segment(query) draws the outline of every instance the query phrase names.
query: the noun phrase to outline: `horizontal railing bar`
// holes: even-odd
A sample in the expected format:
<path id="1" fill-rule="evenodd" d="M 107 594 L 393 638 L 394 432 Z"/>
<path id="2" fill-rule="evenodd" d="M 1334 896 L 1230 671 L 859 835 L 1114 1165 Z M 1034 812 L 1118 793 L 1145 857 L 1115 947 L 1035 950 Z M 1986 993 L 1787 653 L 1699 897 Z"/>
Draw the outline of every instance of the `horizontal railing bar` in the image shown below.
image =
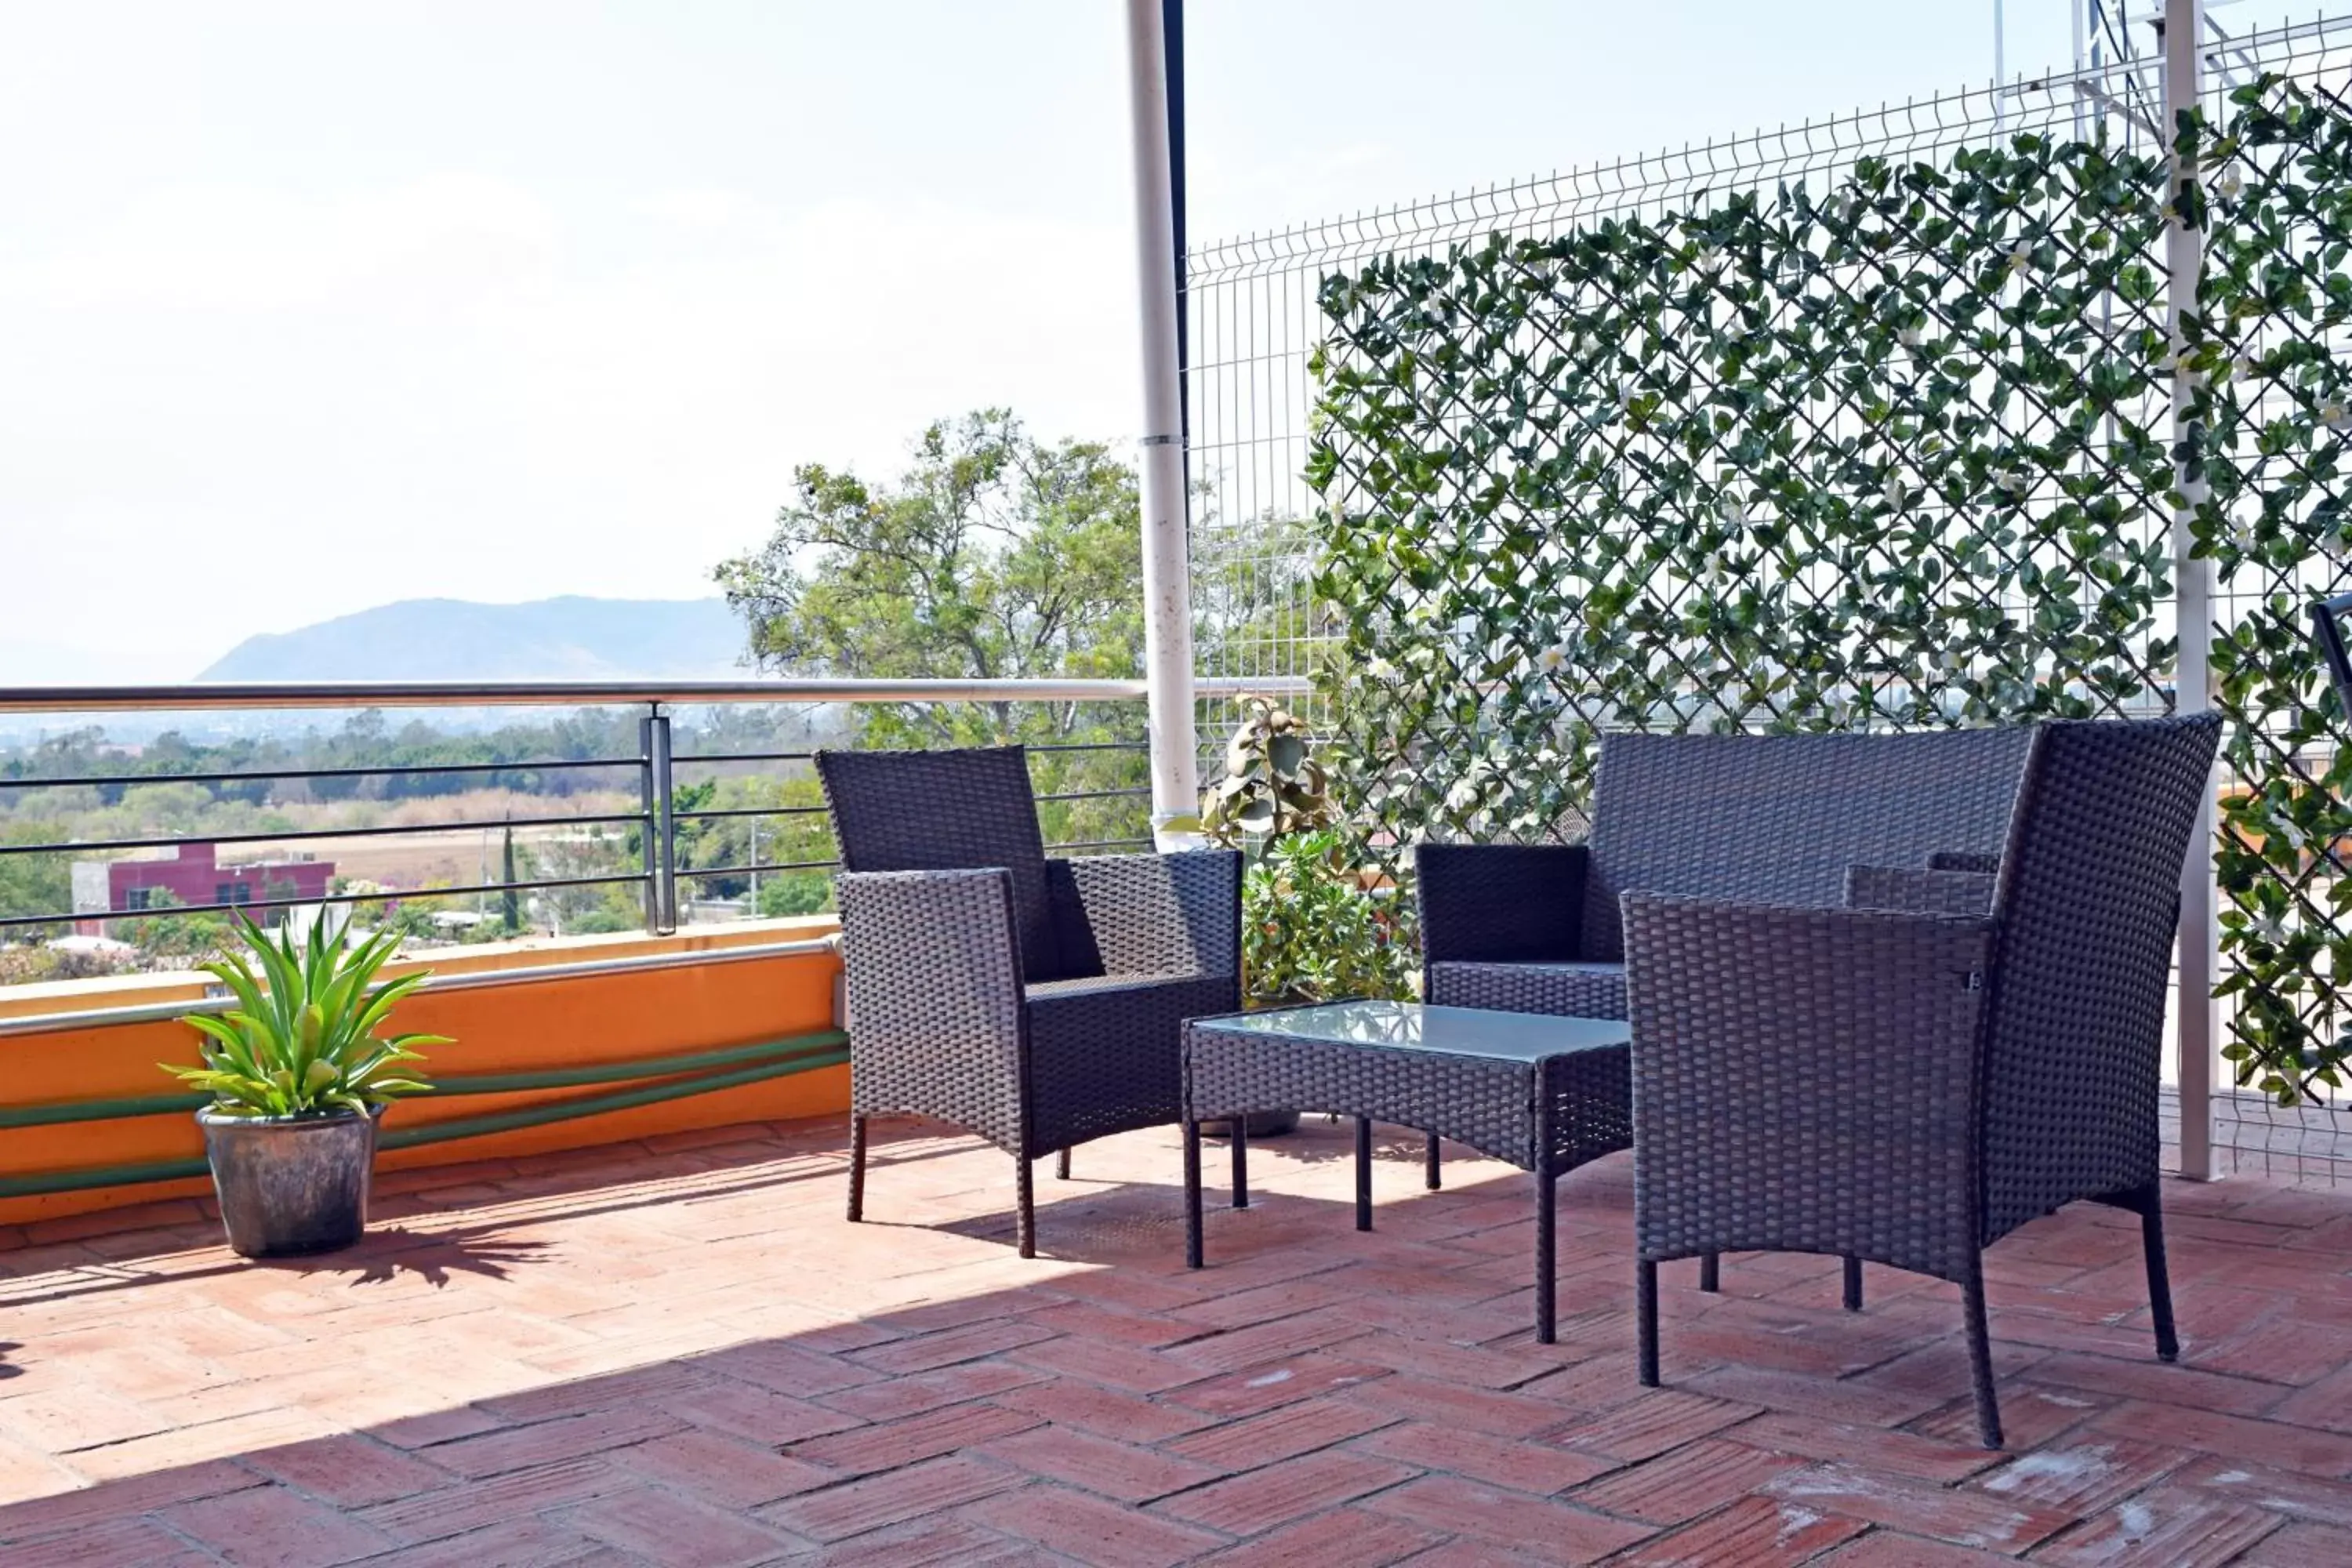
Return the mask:
<path id="1" fill-rule="evenodd" d="M 1057 843 L 1046 846 L 1047 849 L 1063 850 L 1122 847 L 1129 847 L 1150 845 L 1154 841 L 1148 837 L 1132 837 Z"/>
<path id="2" fill-rule="evenodd" d="M 704 879 L 772 871 L 833 870 L 840 868 L 838 859 L 823 860 L 791 862 L 762 862 L 690 869 L 682 868 L 676 873 L 679 879 Z"/>
<path id="3" fill-rule="evenodd" d="M 674 755 L 672 761 L 674 765 L 695 763 L 709 765 L 744 762 L 813 762 L 816 753 L 813 751 L 760 752 Z M 1099 742 L 1041 742 L 1024 743 L 1024 749 L 1033 753 L 1052 753 L 1098 751 L 1123 751 L 1148 752 L 1150 742 L 1143 741 Z"/>
<path id="4" fill-rule="evenodd" d="M 644 882 L 645 873 L 632 873 L 390 890 L 362 893 L 333 893 L 271 899 L 253 899 L 232 903 L 174 905 L 131 910 L 89 910 L 0 918 L 0 928 L 60 924 L 86 921 L 117 921 L 264 909 L 289 908 L 331 903 L 399 902 L 409 900 L 583 886 Z"/>
<path id="5" fill-rule="evenodd" d="M 823 815 L 829 809 L 822 805 L 797 806 L 709 808 L 672 811 L 673 819 L 715 818 Z"/>
<path id="6" fill-rule="evenodd" d="M 830 936 L 678 952 L 629 955 L 510 970 L 489 970 L 429 976 L 419 991 L 429 994 L 497 986 L 543 983 L 673 968 L 815 954 L 833 951 L 834 942 Z M 225 996 L 0 1018 L 0 1037 L 173 1020 L 193 1015 L 226 1012 L 235 1005 L 235 998 Z"/>
<path id="7" fill-rule="evenodd" d="M 956 702 L 1138 700 L 1147 694 L 1140 679 L 896 679 L 789 677 L 762 679 L 714 681 L 551 681 L 215 682 L 142 685 L 36 685 L 0 687 L 0 712 L 189 711 L 252 709 L 292 710 L 391 707 L 574 706 L 657 704 Z M 1295 677 L 1256 679 L 1202 677 L 1194 679 L 1194 691 L 1207 695 L 1308 690 L 1312 684 Z"/>
<path id="8" fill-rule="evenodd" d="M 1150 786 L 1127 786 L 1039 795 L 1034 798 L 1040 802 L 1058 802 L 1119 797 L 1148 796 L 1151 794 Z"/>
<path id="9" fill-rule="evenodd" d="M 84 787 L 123 787 L 179 783 L 213 784 L 341 778 L 368 778 L 440 773 L 478 773 L 510 771 L 534 772 L 645 767 L 643 756 L 604 759 L 554 760 L 285 769 L 280 771 L 251 770 L 233 772 L 0 778 L 0 788 Z"/>
<path id="10" fill-rule="evenodd" d="M 0 843 L 0 856 L 41 853 L 88 852 L 181 847 L 198 844 L 240 844 L 399 836 L 437 832 L 491 831 L 513 827 L 592 824 L 644 823 L 643 813 L 611 815 L 560 816 L 438 822 L 417 825 L 313 829 L 27 844 Z"/>
<path id="11" fill-rule="evenodd" d="M 62 685 L 0 688 L 0 711 L 190 711 L 236 709 L 313 709 L 477 706 L 609 706 L 647 704 L 1058 700 L 1133 700 L 1145 695 L 1141 679 L 992 680 L 927 679 L 874 680 L 845 678 L 784 678 L 770 679 L 709 681 L 539 681 L 225 682 L 133 686 Z"/>
<path id="12" fill-rule="evenodd" d="M 746 762 L 813 761 L 814 752 L 758 752 L 733 753 L 713 753 L 673 754 L 673 766 L 689 763 L 714 764 Z"/>

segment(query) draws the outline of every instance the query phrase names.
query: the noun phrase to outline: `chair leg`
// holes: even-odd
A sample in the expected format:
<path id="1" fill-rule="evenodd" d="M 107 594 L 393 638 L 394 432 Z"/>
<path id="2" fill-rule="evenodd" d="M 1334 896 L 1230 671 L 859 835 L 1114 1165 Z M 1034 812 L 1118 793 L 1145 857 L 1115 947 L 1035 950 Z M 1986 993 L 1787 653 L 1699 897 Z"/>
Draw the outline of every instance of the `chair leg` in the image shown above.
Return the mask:
<path id="1" fill-rule="evenodd" d="M 862 1221 L 865 1173 L 867 1146 L 866 1117 L 853 1113 L 850 1122 L 850 1167 L 846 1217 L 852 1224 Z"/>
<path id="2" fill-rule="evenodd" d="M 1435 1133 L 1426 1134 L 1425 1150 L 1425 1189 L 1432 1191 L 1442 1190 L 1440 1139 Z"/>
<path id="3" fill-rule="evenodd" d="M 1719 1253 L 1709 1252 L 1702 1255 L 1700 1261 L 1699 1288 L 1704 1292 L 1719 1293 Z"/>
<path id="4" fill-rule="evenodd" d="M 1556 1343 L 1556 1174 L 1538 1173 L 1535 1180 L 1537 1213 L 1535 1300 L 1537 1336 L 1539 1344 Z"/>
<path id="5" fill-rule="evenodd" d="M 1246 1169 L 1247 1147 L 1246 1115 L 1237 1115 L 1230 1121 L 1229 1148 L 1231 1159 L 1232 1190 L 1231 1206 L 1238 1210 L 1249 1207 Z"/>
<path id="6" fill-rule="evenodd" d="M 1961 1282 L 1974 1395 L 1982 1446 L 1990 1449 L 2000 1449 L 2004 1444 L 1993 1377 L 1980 1253 L 1970 1258 L 1966 1277 Z"/>
<path id="7" fill-rule="evenodd" d="M 1360 1233 L 1372 1230 L 1371 1123 L 1370 1117 L 1358 1116 L 1355 1120 L 1355 1185 L 1356 1227 Z"/>
<path id="8" fill-rule="evenodd" d="M 1649 1260 L 1638 1260 L 1637 1265 L 1637 1314 L 1638 1376 L 1641 1386 L 1656 1387 L 1660 1384 L 1657 1304 L 1657 1264 Z"/>
<path id="9" fill-rule="evenodd" d="M 2140 1213 L 2151 1313 L 2159 1360 L 2169 1363 L 2177 1360 L 2179 1352 L 2164 1241 L 2160 1186 L 2152 1183 L 2139 1196 L 2135 1205 Z"/>
<path id="10" fill-rule="evenodd" d="M 1025 1259 L 1035 1257 L 1033 1161 L 1025 1154 L 1016 1157 L 1016 1229 L 1019 1257 Z"/>
<path id="11" fill-rule="evenodd" d="M 1863 1269 L 1861 1258 L 1849 1255 L 1843 1258 L 1843 1305 L 1848 1312 L 1860 1312 L 1864 1307 Z"/>
<path id="12" fill-rule="evenodd" d="M 1071 1177 L 1071 1149 L 1066 1146 L 1057 1152 L 1056 1180 L 1068 1181 Z"/>
<path id="13" fill-rule="evenodd" d="M 1183 1162 L 1186 1198 L 1187 1242 L 1187 1266 L 1197 1269 L 1203 1266 L 1203 1225 L 1202 1188 L 1200 1122 L 1187 1118 L 1183 1124 Z"/>

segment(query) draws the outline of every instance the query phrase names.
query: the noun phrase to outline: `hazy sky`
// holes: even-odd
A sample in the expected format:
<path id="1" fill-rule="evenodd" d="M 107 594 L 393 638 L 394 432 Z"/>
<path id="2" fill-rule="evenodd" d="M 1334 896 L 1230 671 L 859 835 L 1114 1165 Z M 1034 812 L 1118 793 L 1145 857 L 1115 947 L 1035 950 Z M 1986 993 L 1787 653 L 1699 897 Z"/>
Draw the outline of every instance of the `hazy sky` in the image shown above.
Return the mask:
<path id="1" fill-rule="evenodd" d="M 708 592 L 711 563 L 760 540 L 799 462 L 887 470 L 925 420 L 988 403 L 1013 405 L 1041 432 L 1126 439 L 1136 420 L 1122 7 L 1113 0 L 489 0 L 250 4 L 236 0 L 0 0 L 0 680 L 187 678 L 238 639 L 405 596 L 690 595 Z M 1991 0 L 1192 0 L 1189 24 L 1192 235 L 1204 239 L 1979 80 L 1991 71 Z M 2009 0 L 2011 68 L 2061 62 L 2069 53 L 2065 0 Z M 2258 0 L 2225 14 L 2239 26 L 2284 9 Z"/>

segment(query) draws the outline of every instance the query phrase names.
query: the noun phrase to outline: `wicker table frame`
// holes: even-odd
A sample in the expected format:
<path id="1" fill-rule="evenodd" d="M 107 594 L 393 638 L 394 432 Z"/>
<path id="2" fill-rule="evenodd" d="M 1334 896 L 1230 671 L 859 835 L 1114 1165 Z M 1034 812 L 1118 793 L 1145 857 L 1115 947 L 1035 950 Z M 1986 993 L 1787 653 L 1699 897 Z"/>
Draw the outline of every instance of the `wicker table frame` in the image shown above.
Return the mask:
<path id="1" fill-rule="evenodd" d="M 1370 1127 L 1378 1120 L 1456 1141 L 1534 1174 L 1536 1181 L 1535 1316 L 1538 1341 L 1555 1342 L 1555 1189 L 1559 1176 L 1594 1158 L 1633 1147 L 1630 1046 L 1625 1042 L 1573 1045 L 1543 1058 L 1488 1057 L 1440 1049 L 1279 1036 L 1221 1026 L 1248 1015 L 1192 1019 L 1185 1030 L 1183 1112 L 1188 1267 L 1204 1267 L 1201 1122 L 1231 1119 L 1232 1207 L 1247 1208 L 1247 1139 L 1239 1121 L 1250 1111 L 1279 1106 L 1307 1106 L 1354 1117 L 1356 1124 L 1356 1227 L 1372 1229 Z M 1398 1010 L 1418 1012 L 1418 1004 L 1402 1003 Z"/>

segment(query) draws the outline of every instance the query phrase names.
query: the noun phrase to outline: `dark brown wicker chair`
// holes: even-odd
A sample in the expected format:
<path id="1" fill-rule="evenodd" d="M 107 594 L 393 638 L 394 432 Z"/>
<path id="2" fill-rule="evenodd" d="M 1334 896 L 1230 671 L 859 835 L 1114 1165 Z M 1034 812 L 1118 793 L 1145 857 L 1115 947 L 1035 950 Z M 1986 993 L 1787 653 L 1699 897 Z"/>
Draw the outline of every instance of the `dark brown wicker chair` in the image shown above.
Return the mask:
<path id="1" fill-rule="evenodd" d="M 1981 864 L 1996 858 L 2012 815 L 2032 731 L 2017 728 L 1901 733 L 1759 735 L 1608 733 L 1601 736 L 1590 835 L 1582 844 L 1421 846 L 1417 851 L 1415 885 L 1424 951 L 1423 996 L 1433 1004 L 1606 1018 L 1627 1017 L 1620 895 L 1633 889 L 1743 902 L 1838 906 L 1853 863 L 1917 868 L 1948 861 Z M 1859 1265 L 1846 1270 L 1846 1305 L 1861 1308 Z M 1428 1186 L 1440 1184 L 1435 1141 L 1427 1147 Z M 1702 1261 L 1702 1288 L 1717 1288 L 1713 1258 Z"/>
<path id="2" fill-rule="evenodd" d="M 815 761 L 836 833 L 852 1080 L 850 1220 L 861 1219 L 868 1117 L 915 1113 L 968 1129 L 1015 1157 L 1019 1254 L 1035 1256 L 1032 1161 L 1056 1152 L 1066 1177 L 1070 1147 L 1095 1138 L 1181 1120 L 1181 1034 L 1185 1018 L 1235 1011 L 1240 1004 L 1239 855 L 1229 850 L 1054 859 L 1045 857 L 1024 750 L 1013 747 L 916 752 L 820 751 Z"/>
<path id="3" fill-rule="evenodd" d="M 2074 1200 L 2099 1200 L 2141 1215 L 2155 1338 L 2161 1359 L 2177 1355 L 2162 1239 L 2158 1123 L 2159 1059 L 2181 868 L 2217 752 L 2219 719 L 2202 716 L 2142 722 L 2056 722 L 2037 726 L 2007 845 L 1995 862 L 1963 857 L 1934 870 L 1856 868 L 1846 877 L 1850 909 L 1772 907 L 1632 891 L 1622 900 L 1633 1039 L 1640 1379 L 1658 1381 L 1656 1272 L 1660 1261 L 1737 1250 L 1793 1250 L 1857 1257 L 1954 1282 L 1961 1288 L 1980 1430 L 1988 1447 L 2001 1443 L 1987 1327 L 1980 1254 L 2000 1237 Z"/>

